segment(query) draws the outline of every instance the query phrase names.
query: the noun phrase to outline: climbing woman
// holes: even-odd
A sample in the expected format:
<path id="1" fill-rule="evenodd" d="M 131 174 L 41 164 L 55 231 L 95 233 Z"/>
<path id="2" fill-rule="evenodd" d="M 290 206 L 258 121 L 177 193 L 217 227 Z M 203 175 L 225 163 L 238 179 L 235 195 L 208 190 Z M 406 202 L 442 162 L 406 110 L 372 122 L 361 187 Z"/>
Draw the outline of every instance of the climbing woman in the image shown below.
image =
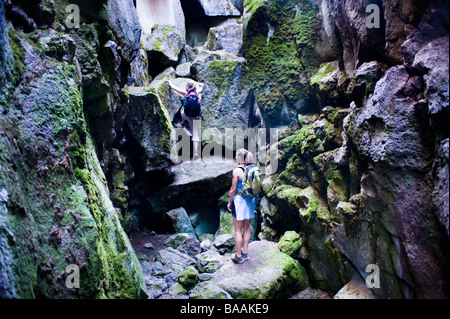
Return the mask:
<path id="1" fill-rule="evenodd" d="M 183 108 L 181 110 L 181 124 L 186 121 L 189 125 L 188 130 L 192 138 L 194 149 L 194 160 L 198 159 L 198 154 L 199 136 L 198 131 L 199 129 L 201 112 L 200 107 L 200 98 L 196 91 L 196 86 L 194 82 L 188 81 L 186 85 L 184 90 L 173 86 L 169 80 L 165 80 L 171 89 L 180 94 L 184 96 Z"/>
<path id="2" fill-rule="evenodd" d="M 232 261 L 240 264 L 249 259 L 247 250 L 251 239 L 250 221 L 255 215 L 256 198 L 243 196 L 243 183 L 245 168 L 245 166 L 253 163 L 253 154 L 244 149 L 239 149 L 236 154 L 236 161 L 239 166 L 233 170 L 232 183 L 229 196 L 228 209 L 233 215 L 233 219 L 235 234 L 236 254 L 232 257 Z"/>

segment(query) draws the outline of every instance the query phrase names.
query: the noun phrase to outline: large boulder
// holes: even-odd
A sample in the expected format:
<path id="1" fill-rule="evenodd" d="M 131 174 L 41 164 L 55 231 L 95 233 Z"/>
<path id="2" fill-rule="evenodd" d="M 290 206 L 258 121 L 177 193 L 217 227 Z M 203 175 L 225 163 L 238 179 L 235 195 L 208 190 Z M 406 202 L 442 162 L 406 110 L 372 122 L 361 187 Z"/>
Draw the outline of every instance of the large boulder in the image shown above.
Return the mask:
<path id="1" fill-rule="evenodd" d="M 283 253 L 277 248 L 276 244 L 266 241 L 257 241 L 250 243 L 248 250 L 250 259 L 243 264 L 235 264 L 230 261 L 220 269 L 212 275 L 212 282 L 226 291 L 234 298 L 241 299 L 261 299 L 284 298 L 298 291 L 308 287 L 308 280 L 306 272 L 300 264 L 289 256 Z"/>
<path id="2" fill-rule="evenodd" d="M 142 38 L 143 47 L 146 48 L 149 59 L 149 64 L 150 70 L 153 75 L 157 75 L 158 72 L 154 70 L 155 64 L 166 66 L 175 65 L 179 58 L 180 53 L 186 44 L 184 36 L 180 30 L 170 25 L 160 24 L 153 26 L 150 34 L 144 34 Z"/>
<path id="3" fill-rule="evenodd" d="M 240 16 L 240 12 L 236 9 L 231 0 L 198 0 L 202 6 L 207 16 Z"/>
<path id="4" fill-rule="evenodd" d="M 174 177 L 174 181 L 169 185 L 160 190 L 149 195 L 148 199 L 155 213 L 162 213 L 169 209 L 173 209 L 181 206 L 185 207 L 189 211 L 188 207 L 206 207 L 212 204 L 216 203 L 218 197 L 231 187 L 232 170 L 236 167 L 236 163 L 224 163 L 222 159 L 217 159 L 217 163 L 195 162 L 183 162 L 179 164 L 171 166 L 169 169 L 170 174 Z"/>
<path id="5" fill-rule="evenodd" d="M 372 291 L 368 288 L 367 288 L 366 284 L 359 275 L 360 274 L 355 274 L 349 282 L 337 292 L 333 299 L 376 299 L 376 298 Z"/>
<path id="6" fill-rule="evenodd" d="M 139 87 L 130 87 L 124 92 L 128 100 L 128 112 L 126 117 L 126 121 L 133 137 L 144 151 L 144 155 L 142 159 L 146 171 L 157 170 L 169 167 L 172 163 L 170 158 L 171 146 L 171 136 L 173 128 L 171 122 L 170 116 L 165 106 L 162 102 L 155 88 Z"/>
<path id="7" fill-rule="evenodd" d="M 169 221 L 173 226 L 175 232 L 180 233 L 184 233 L 192 235 L 197 238 L 197 236 L 193 227 L 190 219 L 185 209 L 181 207 L 182 208 L 177 208 L 169 211 L 164 214 L 164 217 L 169 220 Z"/>
<path id="8" fill-rule="evenodd" d="M 231 56 L 230 58 L 213 60 L 206 62 L 198 72 L 197 77 L 202 83 L 205 83 L 203 90 L 202 109 L 202 113 L 205 120 L 202 122 L 203 134 L 203 142 L 207 143 L 212 141 L 216 141 L 220 144 L 227 146 L 228 149 L 234 150 L 233 141 L 224 138 L 226 133 L 225 129 L 233 129 L 237 140 L 245 135 L 245 131 L 248 127 L 250 122 L 252 106 L 250 102 L 250 87 L 245 80 L 247 72 L 244 59 Z M 197 65 L 195 60 L 192 65 Z"/>
<path id="9" fill-rule="evenodd" d="M 209 31 L 207 41 L 205 45 L 206 49 L 213 51 L 224 50 L 233 54 L 238 55 L 242 55 L 243 37 L 243 25 L 241 19 L 229 19 L 218 26 L 209 28 Z"/>

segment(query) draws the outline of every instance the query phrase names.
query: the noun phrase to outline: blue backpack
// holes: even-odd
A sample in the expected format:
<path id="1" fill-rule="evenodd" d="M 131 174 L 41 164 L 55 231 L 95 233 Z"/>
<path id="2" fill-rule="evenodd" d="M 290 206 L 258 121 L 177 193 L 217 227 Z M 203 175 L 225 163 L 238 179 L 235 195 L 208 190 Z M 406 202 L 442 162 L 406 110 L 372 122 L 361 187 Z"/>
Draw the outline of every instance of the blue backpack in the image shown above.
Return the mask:
<path id="1" fill-rule="evenodd" d="M 199 97 L 195 89 L 190 89 L 184 99 L 183 104 L 185 110 L 185 114 L 190 117 L 197 117 L 201 115 L 201 106 Z"/>

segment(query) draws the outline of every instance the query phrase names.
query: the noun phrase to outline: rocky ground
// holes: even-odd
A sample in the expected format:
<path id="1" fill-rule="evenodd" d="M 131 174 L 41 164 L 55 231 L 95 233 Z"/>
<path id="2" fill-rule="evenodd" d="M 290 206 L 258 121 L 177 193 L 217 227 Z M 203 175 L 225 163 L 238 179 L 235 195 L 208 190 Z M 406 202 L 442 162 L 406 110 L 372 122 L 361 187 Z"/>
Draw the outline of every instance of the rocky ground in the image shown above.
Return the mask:
<path id="1" fill-rule="evenodd" d="M 191 299 L 272 298 L 309 299 L 329 299 L 333 298 L 333 293 L 309 287 L 306 272 L 300 264 L 288 255 L 280 251 L 276 243 L 265 241 L 257 241 L 250 243 L 249 254 L 250 259 L 243 264 L 234 264 L 231 260 L 234 247 L 234 240 L 231 235 L 211 236 L 201 236 L 204 240 L 200 242 L 191 235 L 187 234 L 157 234 L 153 232 L 136 231 L 128 235 L 141 264 L 150 299 Z M 272 282 L 282 283 L 277 285 Z"/>

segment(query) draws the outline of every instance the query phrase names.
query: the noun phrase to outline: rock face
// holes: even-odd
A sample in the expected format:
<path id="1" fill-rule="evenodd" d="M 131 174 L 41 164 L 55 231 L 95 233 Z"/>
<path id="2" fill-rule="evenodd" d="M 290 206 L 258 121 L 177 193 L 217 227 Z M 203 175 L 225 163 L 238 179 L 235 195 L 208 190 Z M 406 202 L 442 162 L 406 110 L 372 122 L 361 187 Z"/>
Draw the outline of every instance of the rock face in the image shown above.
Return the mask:
<path id="1" fill-rule="evenodd" d="M 240 16 L 240 12 L 235 8 L 231 0 L 198 0 L 202 6 L 207 16 Z"/>
<path id="2" fill-rule="evenodd" d="M 82 41 L 93 35 L 88 26 L 62 38 L 51 32 L 47 34 L 39 29 L 32 30 L 26 35 L 15 29 L 11 23 L 5 21 L 3 0 L 0 5 L 2 61 L 0 67 L 3 81 L 0 102 L 3 112 L 0 118 L 0 249 L 1 253 L 0 298 L 146 298 L 147 293 L 140 264 L 120 223 L 118 211 L 114 207 L 109 197 L 108 185 L 96 152 L 93 139 L 84 114 L 82 88 L 89 75 L 88 65 L 99 65 L 97 51 L 90 61 L 78 62 L 83 46 Z M 69 265 L 79 268 L 79 289 L 69 287 L 65 281 L 71 273 L 66 271 Z M 120 54 L 131 59 L 133 44 Z M 43 46 L 39 44 L 39 39 L 44 39 Z M 66 51 L 65 45 L 73 48 Z"/>
<path id="3" fill-rule="evenodd" d="M 197 75 L 198 79 L 205 84 L 202 94 L 204 98 L 202 100 L 202 112 L 205 119 L 202 123 L 203 131 L 203 141 L 206 143 L 216 140 L 214 131 L 219 130 L 221 135 L 218 140 L 220 144 L 224 144 L 231 150 L 236 149 L 225 140 L 226 129 L 234 130 L 239 129 L 243 131 L 248 128 L 251 116 L 251 106 L 249 99 L 249 85 L 245 82 L 246 70 L 243 59 L 234 58 L 221 60 L 214 60 L 206 63 L 202 69 Z"/>
<path id="4" fill-rule="evenodd" d="M 331 37 L 323 47 L 331 47 L 330 42 L 335 43 L 334 27 L 327 28 L 328 24 L 323 21 L 329 17 L 326 13 L 322 15 L 317 14 L 318 8 L 308 1 L 255 1 L 244 1 L 244 52 L 249 66 L 251 79 L 256 101 L 261 109 L 264 118 L 271 127 L 281 124 L 288 124 L 300 113 L 308 112 L 315 109 L 314 101 L 310 101 L 310 87 L 308 81 L 311 72 L 315 72 L 323 60 L 317 45 L 325 38 Z"/>
<path id="5" fill-rule="evenodd" d="M 165 0 L 161 1 L 143 0 L 136 0 L 136 10 L 139 17 L 139 20 L 142 26 L 144 36 L 151 34 L 151 31 L 154 25 L 159 25 L 164 24 L 173 26 L 180 30 L 184 38 L 185 34 L 185 20 L 180 1 L 178 0 Z"/>
<path id="6" fill-rule="evenodd" d="M 154 88 L 133 87 L 126 90 L 128 101 L 128 110 L 125 122 L 126 121 L 133 137 L 144 151 L 144 155 L 142 159 L 146 171 L 157 170 L 168 167 L 171 163 L 170 155 L 171 151 L 171 134 L 173 129 L 169 114 Z"/>
<path id="7" fill-rule="evenodd" d="M 411 2 L 388 12 L 389 4 L 383 2 L 385 26 L 377 30 L 368 29 L 365 24 L 364 3 L 346 1 L 329 6 L 330 16 L 339 31 L 342 50 L 337 63 L 333 59 L 323 64 L 309 80 L 317 96 L 321 115 L 298 115 L 298 121 L 277 145 L 279 170 L 264 181 L 265 198 L 260 202 L 263 220 L 261 238 L 280 239 L 285 231 L 294 231 L 301 234 L 302 244 L 298 258 L 309 260 L 311 267 L 307 269 L 312 285 L 333 290 L 349 281 L 354 270 L 365 278 L 367 264 L 377 264 L 380 268 L 380 288 L 371 290 L 374 295 L 383 298 L 445 298 L 447 284 L 444 270 L 448 262 L 447 246 L 448 224 L 443 210 L 448 204 L 447 186 L 442 183 L 448 180 L 446 155 L 448 134 L 441 121 L 448 118 L 448 74 L 447 69 L 448 31 L 444 26 L 448 21 L 447 9 L 449 4 L 433 0 L 428 4 Z M 256 5 L 247 9 L 254 15 L 263 7 Z"/>
<path id="8" fill-rule="evenodd" d="M 242 55 L 243 35 L 243 27 L 242 22 L 238 19 L 229 19 L 219 26 L 210 28 L 207 41 L 205 45 L 207 49 L 212 51 L 223 50 L 236 55 Z"/>
<path id="9" fill-rule="evenodd" d="M 139 21 L 136 9 L 131 1 L 123 0 L 115 0 L 111 1 L 108 1 L 107 12 L 108 10 L 109 20 L 111 27 L 114 32 L 123 52 L 123 56 L 129 58 L 128 62 L 131 62 L 136 56 L 139 49 L 139 44 L 142 30 Z"/>

